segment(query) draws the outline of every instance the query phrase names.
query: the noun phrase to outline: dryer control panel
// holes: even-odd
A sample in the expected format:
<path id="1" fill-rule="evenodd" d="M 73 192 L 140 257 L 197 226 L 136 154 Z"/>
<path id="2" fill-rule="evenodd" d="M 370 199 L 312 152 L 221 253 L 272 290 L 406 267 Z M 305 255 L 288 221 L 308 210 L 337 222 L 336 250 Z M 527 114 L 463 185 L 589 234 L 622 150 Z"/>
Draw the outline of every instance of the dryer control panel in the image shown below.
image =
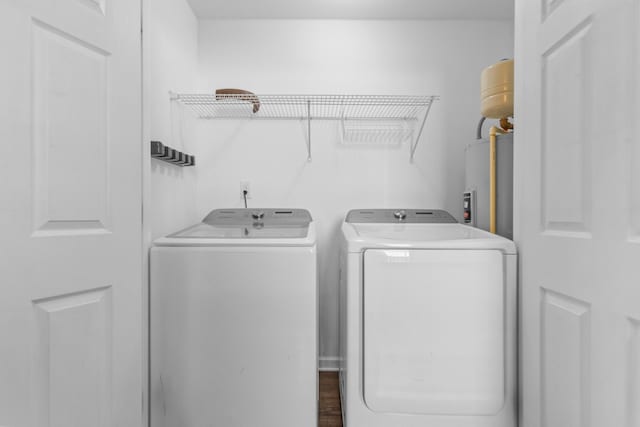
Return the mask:
<path id="1" fill-rule="evenodd" d="M 446 211 L 442 210 L 418 209 L 356 209 L 348 212 L 345 222 L 350 223 L 457 223 L 456 219 Z"/>

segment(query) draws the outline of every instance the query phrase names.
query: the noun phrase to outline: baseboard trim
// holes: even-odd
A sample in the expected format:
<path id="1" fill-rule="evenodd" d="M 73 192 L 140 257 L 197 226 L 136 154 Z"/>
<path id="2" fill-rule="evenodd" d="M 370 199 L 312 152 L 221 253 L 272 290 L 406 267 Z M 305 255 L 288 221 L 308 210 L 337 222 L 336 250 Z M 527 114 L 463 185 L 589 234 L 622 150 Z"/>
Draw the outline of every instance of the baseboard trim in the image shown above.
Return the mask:
<path id="1" fill-rule="evenodd" d="M 339 370 L 339 357 L 320 357 L 319 360 L 319 371 L 330 371 L 334 372 Z"/>

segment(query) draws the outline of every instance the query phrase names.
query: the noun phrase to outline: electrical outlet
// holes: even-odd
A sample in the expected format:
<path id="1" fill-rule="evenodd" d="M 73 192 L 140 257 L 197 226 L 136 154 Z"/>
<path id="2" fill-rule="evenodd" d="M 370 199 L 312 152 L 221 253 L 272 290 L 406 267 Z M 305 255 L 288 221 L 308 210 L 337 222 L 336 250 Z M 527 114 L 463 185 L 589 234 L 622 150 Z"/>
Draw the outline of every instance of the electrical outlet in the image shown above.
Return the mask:
<path id="1" fill-rule="evenodd" d="M 240 181 L 240 198 L 243 199 L 244 197 L 244 193 L 246 190 L 246 197 L 247 199 L 251 199 L 250 182 L 248 181 Z"/>

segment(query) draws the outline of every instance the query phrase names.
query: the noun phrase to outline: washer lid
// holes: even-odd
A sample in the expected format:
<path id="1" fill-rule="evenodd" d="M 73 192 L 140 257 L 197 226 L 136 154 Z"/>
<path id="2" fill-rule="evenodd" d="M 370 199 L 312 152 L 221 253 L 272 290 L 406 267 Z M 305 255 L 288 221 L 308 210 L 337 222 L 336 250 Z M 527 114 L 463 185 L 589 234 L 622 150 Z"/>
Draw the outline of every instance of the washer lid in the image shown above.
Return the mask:
<path id="1" fill-rule="evenodd" d="M 309 212 L 303 209 L 291 209 L 256 208 L 252 209 L 217 209 L 212 211 L 198 224 L 168 236 L 168 238 L 193 238 L 216 239 L 291 239 L 307 237 L 312 218 Z"/>

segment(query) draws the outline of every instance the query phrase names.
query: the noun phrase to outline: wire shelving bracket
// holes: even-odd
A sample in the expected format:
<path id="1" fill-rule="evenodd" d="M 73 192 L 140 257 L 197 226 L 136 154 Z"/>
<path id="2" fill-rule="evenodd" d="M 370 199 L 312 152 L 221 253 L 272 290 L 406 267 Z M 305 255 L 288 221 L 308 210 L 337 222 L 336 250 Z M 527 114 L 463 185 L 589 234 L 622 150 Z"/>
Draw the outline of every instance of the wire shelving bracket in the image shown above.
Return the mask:
<path id="1" fill-rule="evenodd" d="M 183 105 L 199 119 L 215 120 L 228 119 L 277 120 L 298 120 L 306 124 L 306 135 L 307 160 L 311 162 L 311 122 L 315 120 L 327 120 L 340 121 L 343 137 L 346 132 L 344 124 L 352 122 L 364 123 L 364 129 L 367 123 L 399 123 L 405 125 L 405 137 L 410 138 L 410 162 L 412 162 L 433 103 L 438 100 L 439 96 L 413 95 L 254 95 L 236 94 L 219 97 L 214 94 L 181 94 L 170 92 L 170 99 Z M 259 108 L 255 110 L 256 98 Z"/>

